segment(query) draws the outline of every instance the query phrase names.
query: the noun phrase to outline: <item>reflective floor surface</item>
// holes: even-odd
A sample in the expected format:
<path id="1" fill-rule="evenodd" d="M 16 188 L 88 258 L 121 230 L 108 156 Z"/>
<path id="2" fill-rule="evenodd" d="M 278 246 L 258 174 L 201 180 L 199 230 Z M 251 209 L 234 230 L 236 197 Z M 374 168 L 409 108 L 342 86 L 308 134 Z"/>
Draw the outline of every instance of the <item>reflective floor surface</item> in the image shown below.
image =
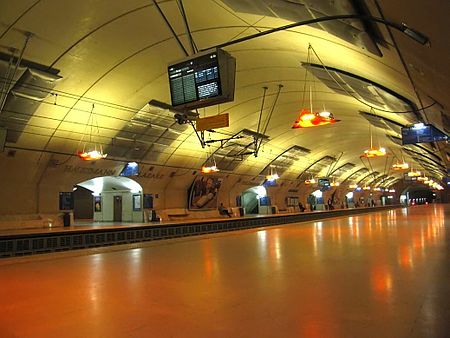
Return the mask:
<path id="1" fill-rule="evenodd" d="M 450 236 L 449 221 L 450 205 L 429 205 L 312 222 L 212 235 L 97 249 L 0 260 L 0 337 L 244 337 L 289 337 L 328 338 L 368 337 L 395 338 L 450 337 Z"/>

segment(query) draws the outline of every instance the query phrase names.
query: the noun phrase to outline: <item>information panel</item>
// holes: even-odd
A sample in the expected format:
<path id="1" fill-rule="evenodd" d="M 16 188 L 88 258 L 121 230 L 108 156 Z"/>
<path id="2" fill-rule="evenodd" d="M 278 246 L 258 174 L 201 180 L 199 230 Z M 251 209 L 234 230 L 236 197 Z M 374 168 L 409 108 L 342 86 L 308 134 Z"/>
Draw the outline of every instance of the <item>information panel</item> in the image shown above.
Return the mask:
<path id="1" fill-rule="evenodd" d="M 134 162 L 128 162 L 124 167 L 120 173 L 119 176 L 126 176 L 124 177 L 137 176 L 139 173 L 139 167 L 138 163 Z"/>
<path id="2" fill-rule="evenodd" d="M 405 127 L 401 129 L 402 137 L 402 145 L 410 144 L 421 143 L 426 143 L 442 141 L 445 141 L 449 138 L 445 134 L 431 124 L 419 124 L 409 127 Z"/>
<path id="3" fill-rule="evenodd" d="M 59 192 L 59 210 L 72 210 L 74 207 L 73 196 L 73 192 Z"/>
<path id="4" fill-rule="evenodd" d="M 319 178 L 318 181 L 318 188 L 322 191 L 330 190 L 331 186 L 330 182 L 328 178 Z"/>
<path id="5" fill-rule="evenodd" d="M 216 115 L 208 117 L 202 118 L 198 118 L 196 121 L 196 127 L 197 131 L 203 131 L 207 130 L 221 128 L 230 126 L 229 125 L 229 115 L 230 114 L 226 113 L 224 114 Z"/>
<path id="6" fill-rule="evenodd" d="M 197 54 L 193 56 L 168 66 L 168 71 L 172 106 L 193 109 L 229 101 L 234 98 L 235 59 L 223 50 L 218 49 L 211 51 Z"/>

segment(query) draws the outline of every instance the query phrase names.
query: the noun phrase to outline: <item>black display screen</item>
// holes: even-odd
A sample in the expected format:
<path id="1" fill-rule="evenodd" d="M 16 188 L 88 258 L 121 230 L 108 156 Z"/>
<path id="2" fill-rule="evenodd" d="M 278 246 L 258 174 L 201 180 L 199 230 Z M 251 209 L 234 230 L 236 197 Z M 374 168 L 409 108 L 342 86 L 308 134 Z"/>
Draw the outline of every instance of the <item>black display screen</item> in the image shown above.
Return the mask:
<path id="1" fill-rule="evenodd" d="M 318 181 L 318 185 L 319 187 L 326 186 L 330 186 L 330 182 L 328 178 L 319 178 Z"/>
<path id="2" fill-rule="evenodd" d="M 70 210 L 74 209 L 73 192 L 60 192 L 59 195 L 59 210 Z"/>
<path id="3" fill-rule="evenodd" d="M 319 178 L 318 181 L 318 186 L 321 191 L 323 191 L 327 190 L 331 188 L 330 182 L 328 178 Z"/>
<path id="4" fill-rule="evenodd" d="M 146 210 L 147 209 L 153 208 L 153 195 L 151 194 L 144 194 L 143 201 L 143 206 Z"/>
<path id="5" fill-rule="evenodd" d="M 135 162 L 128 162 L 120 173 L 120 174 L 118 175 L 127 177 L 134 176 L 135 176 L 139 174 L 139 165 Z"/>
<path id="6" fill-rule="evenodd" d="M 219 70 L 219 62 L 217 52 L 213 52 L 208 54 L 182 62 L 178 64 L 169 66 L 168 70 L 172 103 L 173 107 L 196 101 L 221 96 L 222 92 Z"/>
<path id="7" fill-rule="evenodd" d="M 441 141 L 445 141 L 449 138 L 445 134 L 438 129 L 432 125 L 428 124 L 420 124 L 410 127 L 404 128 L 403 127 L 401 131 L 402 135 L 402 144 L 404 145 L 408 144 L 423 143 L 427 143 Z"/>

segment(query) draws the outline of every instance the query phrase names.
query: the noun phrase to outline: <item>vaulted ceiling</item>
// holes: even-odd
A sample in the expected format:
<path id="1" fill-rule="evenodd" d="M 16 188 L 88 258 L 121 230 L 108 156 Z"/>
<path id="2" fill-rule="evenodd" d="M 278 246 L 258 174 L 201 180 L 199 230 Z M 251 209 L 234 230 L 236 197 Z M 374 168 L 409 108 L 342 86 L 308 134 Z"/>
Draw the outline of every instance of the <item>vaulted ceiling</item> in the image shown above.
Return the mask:
<path id="1" fill-rule="evenodd" d="M 305 173 L 334 176 L 338 180 L 364 173 L 366 169 L 379 174 L 379 181 L 397 178 L 402 175 L 389 170 L 390 165 L 403 157 L 436 178 L 441 178 L 447 173 L 448 155 L 445 143 L 403 147 L 399 141 L 401 127 L 418 122 L 430 122 L 448 133 L 449 81 L 449 24 L 446 16 L 450 11 L 449 1 L 368 0 L 364 1 L 290 0 L 158 0 L 89 0 L 71 1 L 49 0 L 16 0 L 0 3 L 0 74 L 1 94 L 0 126 L 7 129 L 7 148 L 47 152 L 61 157 L 74 155 L 83 143 L 92 138 L 104 148 L 110 160 L 131 160 L 183 168 L 199 168 L 212 153 L 223 170 L 241 174 L 259 175 L 272 167 L 278 169 L 283 178 L 296 179 Z M 230 113 L 230 126 L 204 135 L 208 141 L 239 137 L 225 142 L 211 142 L 204 150 L 191 126 L 176 123 L 173 113 L 148 105 L 150 99 L 171 103 L 166 65 L 194 52 L 283 25 L 326 16 L 347 14 L 371 15 L 398 23 L 404 22 L 429 37 L 432 46 L 423 46 L 397 30 L 371 20 L 336 20 L 293 28 L 225 47 L 237 62 L 235 101 L 197 110 L 201 117 Z M 309 106 L 310 92 L 315 110 L 325 107 L 341 122 L 313 128 L 295 129 L 291 127 L 301 108 Z M 389 157 L 369 160 L 360 157 L 370 144 L 370 129 L 373 141 L 387 149 Z M 252 154 L 258 146 L 254 139 L 260 117 L 267 125 L 257 158 Z"/>

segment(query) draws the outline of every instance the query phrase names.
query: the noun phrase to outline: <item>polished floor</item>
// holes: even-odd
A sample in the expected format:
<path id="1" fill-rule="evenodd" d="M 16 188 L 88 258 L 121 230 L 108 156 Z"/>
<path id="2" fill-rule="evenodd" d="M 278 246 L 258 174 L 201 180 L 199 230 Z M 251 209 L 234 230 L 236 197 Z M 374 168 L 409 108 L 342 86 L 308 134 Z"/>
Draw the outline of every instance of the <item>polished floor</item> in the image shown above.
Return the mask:
<path id="1" fill-rule="evenodd" d="M 395 338 L 450 337 L 450 205 L 428 205 L 284 226 L 122 246 L 0 260 L 0 337 L 284 337 L 331 338 L 368 337 Z"/>

